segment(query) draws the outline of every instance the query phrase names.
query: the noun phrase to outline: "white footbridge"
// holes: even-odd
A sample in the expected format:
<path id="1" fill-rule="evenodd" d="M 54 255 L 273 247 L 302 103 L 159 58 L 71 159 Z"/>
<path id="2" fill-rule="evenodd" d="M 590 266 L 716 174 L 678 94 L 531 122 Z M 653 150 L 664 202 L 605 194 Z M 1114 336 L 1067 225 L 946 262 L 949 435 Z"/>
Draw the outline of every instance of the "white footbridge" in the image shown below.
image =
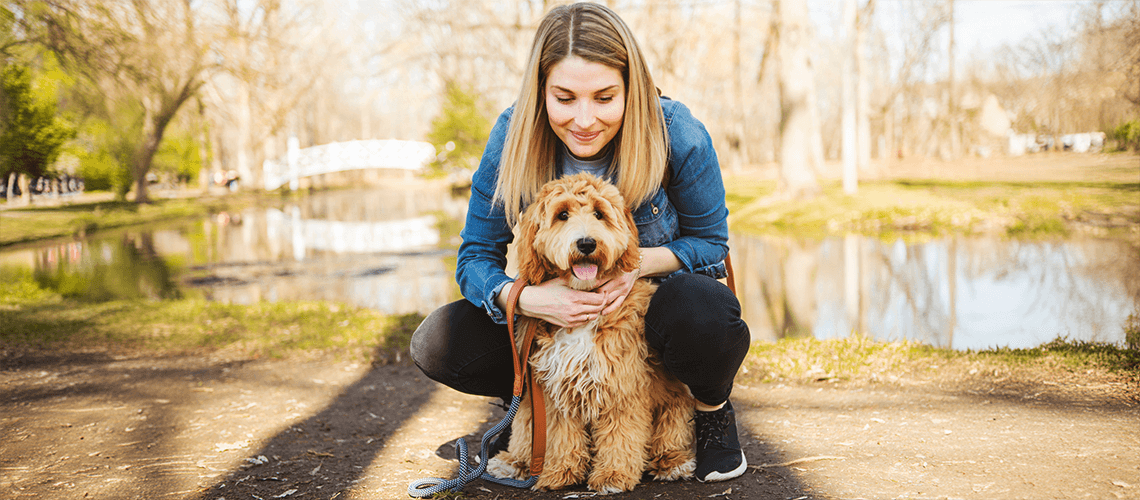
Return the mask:
<path id="1" fill-rule="evenodd" d="M 291 189 L 296 190 L 300 178 L 323 174 L 350 170 L 380 168 L 419 171 L 436 157 L 436 150 L 432 144 L 419 141 L 389 140 L 362 140 L 325 144 L 301 149 L 296 138 L 288 140 L 288 151 L 285 160 L 266 160 L 263 165 L 264 186 L 266 190 L 274 190 L 288 183 Z"/>

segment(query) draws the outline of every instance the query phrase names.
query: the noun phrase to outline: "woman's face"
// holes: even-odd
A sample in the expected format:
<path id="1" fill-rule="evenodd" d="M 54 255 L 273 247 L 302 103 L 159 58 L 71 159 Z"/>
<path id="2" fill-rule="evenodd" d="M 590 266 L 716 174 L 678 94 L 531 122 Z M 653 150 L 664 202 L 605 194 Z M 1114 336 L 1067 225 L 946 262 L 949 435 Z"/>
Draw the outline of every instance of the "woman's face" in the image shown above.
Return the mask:
<path id="1" fill-rule="evenodd" d="M 604 149 L 617 134 L 623 122 L 625 106 L 625 87 L 621 72 L 615 68 L 596 62 L 591 62 L 576 56 L 570 56 L 551 67 L 544 89 L 546 108 L 551 128 L 574 156 L 583 159 L 593 159 L 601 155 Z"/>

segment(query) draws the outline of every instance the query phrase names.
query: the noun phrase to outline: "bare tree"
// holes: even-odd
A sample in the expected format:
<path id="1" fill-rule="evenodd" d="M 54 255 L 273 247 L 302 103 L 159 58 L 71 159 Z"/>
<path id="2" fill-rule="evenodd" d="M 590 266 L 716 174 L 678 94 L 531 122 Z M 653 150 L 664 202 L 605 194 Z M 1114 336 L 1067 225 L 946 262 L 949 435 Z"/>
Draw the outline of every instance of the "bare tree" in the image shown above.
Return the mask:
<path id="1" fill-rule="evenodd" d="M 822 162 L 815 152 L 820 133 L 815 101 L 816 97 L 813 71 L 809 51 L 811 36 L 807 6 L 802 2 L 787 0 L 774 0 L 774 9 L 779 19 L 778 43 L 781 114 L 780 167 L 781 187 L 787 195 L 797 198 L 815 196 L 820 190 L 815 174 L 822 166 Z"/>
<path id="2" fill-rule="evenodd" d="M 870 96 L 871 91 L 869 74 L 870 70 L 867 60 L 867 46 L 869 33 L 873 23 L 875 7 L 875 0 L 867 0 L 863 7 L 858 10 L 856 20 L 856 37 L 854 45 L 855 59 L 856 89 L 857 106 L 856 110 L 858 151 L 857 164 L 859 171 L 865 171 L 869 169 L 871 155 Z"/>
<path id="3" fill-rule="evenodd" d="M 842 56 L 842 124 L 842 139 L 843 187 L 846 194 L 854 194 L 857 190 L 857 176 L 858 146 L 857 125 L 856 68 L 856 51 L 854 47 L 856 24 L 855 0 L 844 0 L 843 7 L 841 41 L 848 43 L 848 50 L 844 50 Z"/>
<path id="4" fill-rule="evenodd" d="M 1124 93 L 1127 99 L 1140 108 L 1140 0 L 1133 0 L 1124 14 L 1122 23 L 1123 27 L 1126 52 L 1123 62 L 1127 65 L 1124 72 L 1127 76 L 1127 82 L 1131 82 L 1131 88 L 1125 88 Z"/>
<path id="5" fill-rule="evenodd" d="M 235 130 L 228 135 L 233 157 L 233 165 L 245 183 L 257 185 L 260 178 L 259 160 L 276 153 L 275 137 L 283 132 L 306 98 L 322 99 L 337 92 L 314 92 L 322 78 L 329 78 L 331 64 L 343 56 L 343 44 L 327 35 L 333 31 L 330 19 L 321 15 L 320 4 L 306 0 L 285 1 L 279 0 L 219 0 L 216 11 L 216 21 L 220 37 L 214 48 L 224 61 L 206 89 L 208 107 L 216 126 Z"/>
<path id="6" fill-rule="evenodd" d="M 27 16 L 28 23 L 44 30 L 43 42 L 79 73 L 98 86 L 106 96 L 115 101 L 138 101 L 142 110 L 142 136 L 138 139 L 131 167 L 137 203 L 149 202 L 146 178 L 167 126 L 185 103 L 193 97 L 206 80 L 213 65 L 209 56 L 208 44 L 198 10 L 192 7 L 191 0 L 170 1 L 166 0 L 53 0 L 38 2 L 23 0 L 16 3 Z"/>
<path id="7" fill-rule="evenodd" d="M 899 24 L 899 31 L 890 35 L 901 38 L 900 53 L 891 53 L 890 47 L 881 44 L 879 49 L 887 58 L 897 60 L 897 69 L 884 84 L 877 100 L 879 112 L 883 117 L 883 133 L 887 147 L 887 151 L 892 152 L 901 149 L 906 140 L 905 134 L 913 136 L 920 127 L 912 125 L 908 128 L 897 122 L 912 119 L 911 115 L 904 107 L 907 101 L 905 94 L 909 91 L 916 91 L 921 88 L 921 82 L 935 48 L 938 34 L 943 26 L 949 21 L 947 13 L 941 4 L 909 3 L 899 7 L 914 7 L 914 9 L 904 9 L 903 14 L 909 18 Z M 909 100 L 914 101 L 917 96 L 911 96 Z"/>

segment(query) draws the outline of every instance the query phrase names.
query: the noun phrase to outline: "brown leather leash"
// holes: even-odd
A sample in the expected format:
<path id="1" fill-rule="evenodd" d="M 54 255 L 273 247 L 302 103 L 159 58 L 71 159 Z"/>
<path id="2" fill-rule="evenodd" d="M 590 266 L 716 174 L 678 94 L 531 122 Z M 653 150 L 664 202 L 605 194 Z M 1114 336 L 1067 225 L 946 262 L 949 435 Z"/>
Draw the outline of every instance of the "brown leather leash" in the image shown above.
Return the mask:
<path id="1" fill-rule="evenodd" d="M 533 477 L 538 477 L 543 470 L 546 442 L 546 416 L 544 395 L 542 390 L 535 380 L 529 364 L 529 356 L 537 326 L 537 321 L 530 321 L 523 337 L 521 358 L 519 352 L 515 347 L 515 316 L 514 311 L 522 291 L 529 284 L 520 279 L 515 281 L 507 298 L 506 315 L 514 368 L 514 377 L 513 396 L 521 398 L 527 383 L 531 388 L 530 394 L 532 407 L 532 450 L 530 466 L 530 472 Z"/>

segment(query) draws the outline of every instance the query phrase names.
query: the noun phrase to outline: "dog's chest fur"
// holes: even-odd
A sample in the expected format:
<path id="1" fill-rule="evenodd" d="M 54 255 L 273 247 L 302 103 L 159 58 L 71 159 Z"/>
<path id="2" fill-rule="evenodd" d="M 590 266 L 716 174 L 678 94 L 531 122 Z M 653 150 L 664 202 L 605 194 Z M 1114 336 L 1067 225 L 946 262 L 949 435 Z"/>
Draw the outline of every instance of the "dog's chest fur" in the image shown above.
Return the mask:
<path id="1" fill-rule="evenodd" d="M 552 408 L 574 417 L 591 421 L 595 419 L 600 409 L 622 404 L 623 396 L 647 381 L 648 370 L 643 355 L 639 356 L 636 349 L 631 349 L 617 338 L 596 339 L 597 320 L 588 324 L 572 329 L 562 328 L 554 331 L 552 336 L 539 341 L 538 348 L 531 360 L 532 367 L 545 392 L 552 402 Z"/>

